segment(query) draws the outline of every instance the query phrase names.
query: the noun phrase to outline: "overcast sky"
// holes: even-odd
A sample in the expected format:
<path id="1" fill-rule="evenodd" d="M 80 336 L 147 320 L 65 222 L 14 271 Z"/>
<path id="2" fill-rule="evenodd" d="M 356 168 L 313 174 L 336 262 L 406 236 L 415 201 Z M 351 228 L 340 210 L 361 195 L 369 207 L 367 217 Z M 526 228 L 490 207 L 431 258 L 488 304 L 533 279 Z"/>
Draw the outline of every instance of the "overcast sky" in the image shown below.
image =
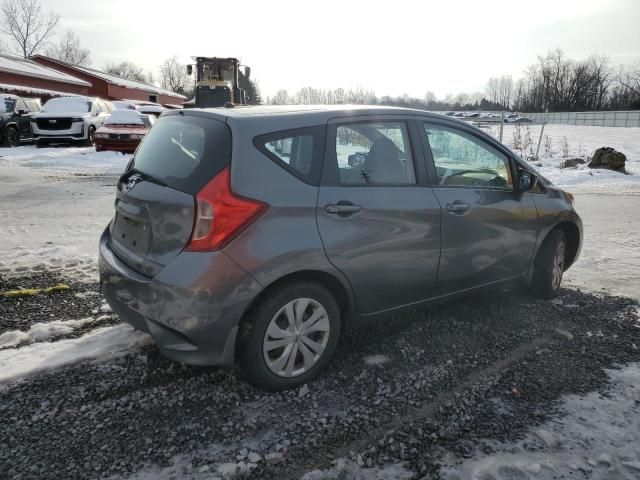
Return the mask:
<path id="1" fill-rule="evenodd" d="M 44 6 L 61 14 L 61 29 L 73 29 L 91 52 L 94 67 L 101 68 L 108 61 L 131 60 L 156 75 L 162 61 L 176 53 L 185 64 L 192 56 L 235 56 L 252 68 L 252 77 L 258 81 L 264 98 L 283 87 L 292 92 L 303 86 L 326 88 L 362 86 L 379 94 L 423 96 L 429 90 L 441 98 L 450 93 L 482 91 L 489 77 L 507 73 L 519 78 L 525 68 L 536 60 L 536 56 L 559 46 L 572 58 L 583 59 L 594 53 L 608 55 L 614 64 L 640 60 L 640 0 L 534 0 L 529 2 L 508 0 L 362 1 L 341 0 L 303 1 L 264 1 L 222 2 L 210 0 L 167 1 L 137 0 L 42 0 Z"/>

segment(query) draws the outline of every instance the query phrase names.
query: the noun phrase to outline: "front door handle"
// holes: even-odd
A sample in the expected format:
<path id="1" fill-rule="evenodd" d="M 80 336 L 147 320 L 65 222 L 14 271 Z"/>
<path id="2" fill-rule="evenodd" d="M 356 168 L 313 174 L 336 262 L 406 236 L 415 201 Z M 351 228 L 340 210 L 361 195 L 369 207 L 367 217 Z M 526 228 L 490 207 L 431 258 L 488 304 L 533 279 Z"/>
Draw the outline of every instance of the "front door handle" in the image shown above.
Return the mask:
<path id="1" fill-rule="evenodd" d="M 330 214 L 337 214 L 341 216 L 347 216 L 358 212 L 362 210 L 362 206 L 354 204 L 350 202 L 341 201 L 336 204 L 325 205 L 325 211 Z"/>
<path id="2" fill-rule="evenodd" d="M 446 208 L 449 213 L 457 215 L 461 215 L 465 213 L 470 209 L 470 205 L 461 203 L 454 202 L 454 203 L 446 205 Z"/>

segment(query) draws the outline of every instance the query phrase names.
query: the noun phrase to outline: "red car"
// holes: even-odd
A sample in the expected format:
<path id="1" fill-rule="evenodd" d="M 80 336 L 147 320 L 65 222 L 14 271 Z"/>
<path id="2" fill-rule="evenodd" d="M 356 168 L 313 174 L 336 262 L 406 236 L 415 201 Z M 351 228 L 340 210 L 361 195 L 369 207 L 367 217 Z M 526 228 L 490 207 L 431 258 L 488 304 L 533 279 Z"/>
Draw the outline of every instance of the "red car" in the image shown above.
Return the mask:
<path id="1" fill-rule="evenodd" d="M 105 122 L 103 126 L 96 131 L 94 137 L 96 151 L 103 151 L 107 150 L 125 153 L 134 153 L 137 147 L 143 138 L 155 122 L 155 117 L 138 112 L 134 110 L 115 110 Z"/>

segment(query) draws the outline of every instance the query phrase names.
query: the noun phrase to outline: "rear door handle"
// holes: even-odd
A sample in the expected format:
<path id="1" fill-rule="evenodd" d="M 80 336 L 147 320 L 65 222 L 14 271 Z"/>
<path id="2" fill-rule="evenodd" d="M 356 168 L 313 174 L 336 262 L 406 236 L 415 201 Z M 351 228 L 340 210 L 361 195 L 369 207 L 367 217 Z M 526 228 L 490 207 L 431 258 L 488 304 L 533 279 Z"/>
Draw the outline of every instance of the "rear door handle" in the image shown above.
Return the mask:
<path id="1" fill-rule="evenodd" d="M 454 203 L 452 204 L 447 204 L 446 207 L 447 211 L 453 214 L 460 215 L 465 213 L 470 209 L 470 205 L 466 204 L 458 203 Z"/>
<path id="2" fill-rule="evenodd" d="M 362 206 L 344 202 L 340 202 L 336 204 L 325 205 L 325 211 L 330 214 L 336 214 L 344 216 L 351 214 L 356 213 L 362 210 Z"/>

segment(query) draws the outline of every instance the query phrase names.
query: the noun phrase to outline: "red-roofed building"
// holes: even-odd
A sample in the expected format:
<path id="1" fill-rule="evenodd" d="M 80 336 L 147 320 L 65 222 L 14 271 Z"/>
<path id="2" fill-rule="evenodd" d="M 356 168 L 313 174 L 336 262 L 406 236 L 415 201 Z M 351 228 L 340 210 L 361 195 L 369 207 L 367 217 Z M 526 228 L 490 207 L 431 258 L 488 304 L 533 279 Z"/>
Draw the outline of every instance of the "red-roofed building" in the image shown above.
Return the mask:
<path id="1" fill-rule="evenodd" d="M 52 97 L 70 95 L 88 95 L 91 86 L 90 82 L 30 60 L 8 55 L 0 55 L 0 92 L 13 94 L 28 97 L 38 97 L 45 101 Z"/>
<path id="2" fill-rule="evenodd" d="M 30 58 L 39 64 L 71 76 L 76 77 L 90 83 L 89 95 L 111 100 L 138 100 L 170 105 L 180 105 L 186 100 L 185 96 L 145 83 L 127 79 L 86 67 L 75 66 L 41 55 L 35 55 Z"/>

